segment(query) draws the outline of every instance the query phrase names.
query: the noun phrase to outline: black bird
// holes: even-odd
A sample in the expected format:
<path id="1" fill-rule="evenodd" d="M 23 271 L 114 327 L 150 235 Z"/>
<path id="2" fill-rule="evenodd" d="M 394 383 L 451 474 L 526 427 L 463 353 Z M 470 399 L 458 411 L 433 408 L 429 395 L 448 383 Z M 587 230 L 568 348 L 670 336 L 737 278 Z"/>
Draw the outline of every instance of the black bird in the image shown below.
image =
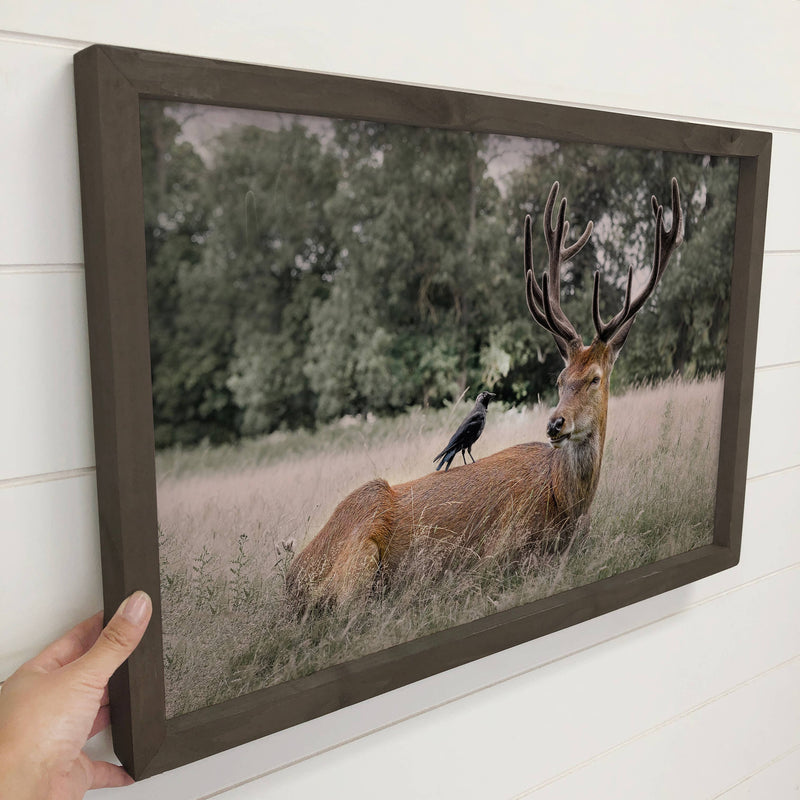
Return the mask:
<path id="1" fill-rule="evenodd" d="M 484 391 L 479 394 L 473 409 L 462 422 L 446 446 L 432 461 L 440 461 L 436 468 L 437 472 L 446 463 L 445 472 L 449 469 L 454 458 L 460 452 L 466 465 L 465 451 L 469 453 L 471 460 L 475 463 L 471 450 L 472 445 L 476 442 L 484 429 L 488 404 L 496 394 Z"/>

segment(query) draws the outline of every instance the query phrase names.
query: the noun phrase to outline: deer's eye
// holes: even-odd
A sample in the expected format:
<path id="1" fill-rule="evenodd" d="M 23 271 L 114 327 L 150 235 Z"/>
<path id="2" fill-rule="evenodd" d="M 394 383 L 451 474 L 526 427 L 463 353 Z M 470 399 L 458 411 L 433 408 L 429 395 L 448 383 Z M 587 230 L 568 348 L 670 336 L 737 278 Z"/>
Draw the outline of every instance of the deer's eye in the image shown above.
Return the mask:
<path id="1" fill-rule="evenodd" d="M 594 385 L 599 384 L 601 379 L 600 380 L 600 376 L 596 376 L 592 379 L 591 384 Z"/>

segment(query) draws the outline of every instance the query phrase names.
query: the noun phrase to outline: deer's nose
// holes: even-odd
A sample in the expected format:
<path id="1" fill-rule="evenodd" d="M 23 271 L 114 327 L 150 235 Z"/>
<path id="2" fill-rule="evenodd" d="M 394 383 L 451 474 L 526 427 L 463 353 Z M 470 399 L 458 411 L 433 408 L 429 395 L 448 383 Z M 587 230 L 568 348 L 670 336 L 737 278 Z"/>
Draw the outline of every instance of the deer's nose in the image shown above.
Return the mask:
<path id="1" fill-rule="evenodd" d="M 555 438 L 561 433 L 565 421 L 563 417 L 560 416 L 555 418 L 550 419 L 547 426 L 547 434 L 549 438 Z"/>

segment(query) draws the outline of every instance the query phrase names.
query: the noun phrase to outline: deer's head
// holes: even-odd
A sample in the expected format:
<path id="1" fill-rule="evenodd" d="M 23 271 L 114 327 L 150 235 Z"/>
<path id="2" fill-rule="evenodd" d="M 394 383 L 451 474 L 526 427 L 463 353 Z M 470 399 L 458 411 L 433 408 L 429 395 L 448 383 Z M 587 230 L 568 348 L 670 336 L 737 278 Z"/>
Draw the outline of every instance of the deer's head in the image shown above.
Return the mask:
<path id="1" fill-rule="evenodd" d="M 531 216 L 525 218 L 524 235 L 526 297 L 530 313 L 540 325 L 551 333 L 566 365 L 558 378 L 559 402 L 547 423 L 547 436 L 553 447 L 562 447 L 569 442 L 576 444 L 598 433 L 605 434 L 610 374 L 638 313 L 657 286 L 672 254 L 683 240 L 683 218 L 677 180 L 673 178 L 671 184 L 672 225 L 668 232 L 664 226 L 662 207 L 653 195 L 651 202 L 655 223 L 655 234 L 653 263 L 647 283 L 636 296 L 632 296 L 633 266 L 628 269 L 626 292 L 622 308 L 607 324 L 602 321 L 599 309 L 599 270 L 594 273 L 592 314 L 596 334 L 589 346 L 584 346 L 582 339 L 560 307 L 560 274 L 562 265 L 575 256 L 587 243 L 592 233 L 593 223 L 589 221 L 583 233 L 572 245 L 564 246 L 569 227 L 566 217 L 567 198 L 561 200 L 555 228 L 552 223 L 553 211 L 560 184 L 556 181 L 550 190 L 544 212 L 544 232 L 549 255 L 548 269 L 542 274 L 541 286 L 537 282 L 533 269 Z"/>

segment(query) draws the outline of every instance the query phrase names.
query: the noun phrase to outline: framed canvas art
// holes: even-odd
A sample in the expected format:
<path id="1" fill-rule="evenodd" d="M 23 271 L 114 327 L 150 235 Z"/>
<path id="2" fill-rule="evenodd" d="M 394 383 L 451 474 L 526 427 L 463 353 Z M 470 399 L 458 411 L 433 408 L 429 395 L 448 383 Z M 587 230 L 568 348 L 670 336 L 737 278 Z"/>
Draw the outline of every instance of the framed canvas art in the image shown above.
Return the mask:
<path id="1" fill-rule="evenodd" d="M 110 687 L 115 748 L 134 778 L 152 775 L 735 566 L 740 548 L 771 137 L 766 133 L 95 45 L 74 57 L 105 605 L 113 610 L 131 590 L 146 589 L 154 600 L 154 617 L 145 639 Z"/>

